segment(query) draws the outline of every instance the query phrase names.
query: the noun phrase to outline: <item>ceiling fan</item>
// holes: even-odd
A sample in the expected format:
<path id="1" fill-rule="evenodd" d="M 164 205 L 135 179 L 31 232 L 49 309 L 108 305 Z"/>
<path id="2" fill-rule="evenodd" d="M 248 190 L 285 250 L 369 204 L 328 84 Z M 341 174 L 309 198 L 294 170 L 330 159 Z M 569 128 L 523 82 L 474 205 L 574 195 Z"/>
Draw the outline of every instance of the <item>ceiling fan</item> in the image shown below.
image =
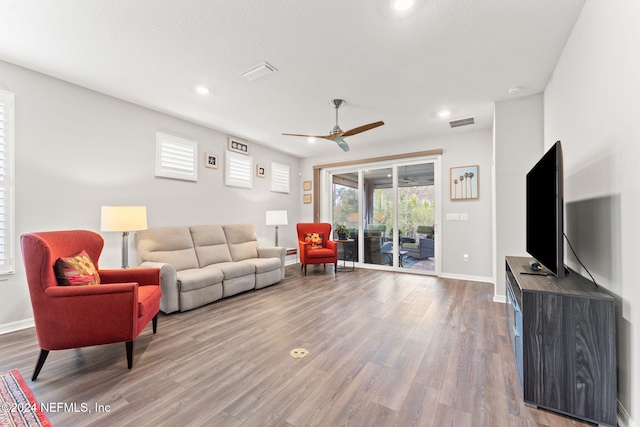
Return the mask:
<path id="1" fill-rule="evenodd" d="M 334 99 L 329 102 L 336 109 L 336 124 L 328 135 L 321 136 L 317 135 L 293 134 L 283 133 L 283 135 L 292 136 L 296 136 L 327 139 L 336 142 L 338 146 L 346 152 L 349 151 L 349 147 L 347 143 L 344 139 L 346 137 L 352 136 L 371 129 L 384 125 L 384 122 L 380 121 L 364 125 L 344 132 L 338 125 L 338 109 L 346 103 L 346 101 L 341 99 Z"/>

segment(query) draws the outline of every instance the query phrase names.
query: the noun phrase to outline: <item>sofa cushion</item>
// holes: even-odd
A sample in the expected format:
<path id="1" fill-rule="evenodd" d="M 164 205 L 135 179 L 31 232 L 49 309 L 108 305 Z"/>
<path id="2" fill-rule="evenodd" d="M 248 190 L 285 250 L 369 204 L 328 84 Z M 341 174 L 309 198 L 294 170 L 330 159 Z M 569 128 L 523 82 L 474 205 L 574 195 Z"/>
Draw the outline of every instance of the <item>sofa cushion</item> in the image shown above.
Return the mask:
<path id="1" fill-rule="evenodd" d="M 230 253 L 233 261 L 241 261 L 247 259 L 258 257 L 257 249 L 258 245 L 257 238 L 253 224 L 238 224 L 236 225 L 223 225 L 223 227 L 229 248 Z"/>
<path id="2" fill-rule="evenodd" d="M 221 225 L 198 225 L 200 226 L 189 226 L 199 265 L 201 268 L 213 264 L 228 262 L 232 261 L 224 231 Z"/>
<path id="3" fill-rule="evenodd" d="M 177 271 L 199 268 L 198 261 L 193 244 L 191 233 L 188 227 L 161 227 L 145 230 L 137 231 L 135 236 L 136 242 L 138 261 L 139 264 L 146 261 L 167 263 L 173 265 Z"/>
<path id="4" fill-rule="evenodd" d="M 100 285 L 100 277 L 97 270 L 88 254 L 84 250 L 79 253 L 71 257 L 59 258 L 56 260 L 54 268 L 57 280 L 59 285 L 65 286 Z"/>
<path id="5" fill-rule="evenodd" d="M 245 263 L 250 263 L 256 274 L 260 274 L 262 273 L 280 269 L 282 266 L 282 261 L 278 258 L 253 258 L 242 261 Z"/>
<path id="6" fill-rule="evenodd" d="M 205 269 L 214 268 L 221 270 L 224 276 L 224 280 L 227 280 L 249 275 L 255 274 L 255 267 L 252 263 L 245 261 L 239 262 L 231 262 L 219 263 L 215 264 L 205 267 Z"/>
<path id="7" fill-rule="evenodd" d="M 203 269 L 198 268 L 194 269 L 182 270 L 177 272 L 177 279 L 180 285 L 180 291 L 183 292 L 204 288 L 222 282 L 224 277 L 223 272 L 219 269 L 211 267 Z"/>

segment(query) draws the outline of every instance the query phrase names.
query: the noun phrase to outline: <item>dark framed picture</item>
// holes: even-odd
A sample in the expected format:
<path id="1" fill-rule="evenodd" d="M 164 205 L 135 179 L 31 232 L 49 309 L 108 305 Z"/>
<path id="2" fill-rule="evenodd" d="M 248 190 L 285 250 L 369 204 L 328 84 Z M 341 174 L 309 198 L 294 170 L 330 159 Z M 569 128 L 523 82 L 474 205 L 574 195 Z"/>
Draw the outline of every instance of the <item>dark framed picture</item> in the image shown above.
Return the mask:
<path id="1" fill-rule="evenodd" d="M 217 154 L 207 153 L 205 151 L 205 167 L 214 169 L 218 169 L 219 159 L 218 155 Z"/>
<path id="2" fill-rule="evenodd" d="M 257 164 L 256 167 L 256 176 L 261 178 L 265 178 L 266 176 L 266 166 L 259 164 Z"/>
<path id="3" fill-rule="evenodd" d="M 246 142 L 241 140 L 234 137 L 228 137 L 228 150 L 238 153 L 242 154 L 249 155 L 249 144 Z"/>
<path id="4" fill-rule="evenodd" d="M 479 165 L 471 165 L 473 166 L 452 167 L 450 170 L 450 195 L 451 200 L 470 200 L 479 198 L 479 187 L 478 183 L 479 177 Z"/>

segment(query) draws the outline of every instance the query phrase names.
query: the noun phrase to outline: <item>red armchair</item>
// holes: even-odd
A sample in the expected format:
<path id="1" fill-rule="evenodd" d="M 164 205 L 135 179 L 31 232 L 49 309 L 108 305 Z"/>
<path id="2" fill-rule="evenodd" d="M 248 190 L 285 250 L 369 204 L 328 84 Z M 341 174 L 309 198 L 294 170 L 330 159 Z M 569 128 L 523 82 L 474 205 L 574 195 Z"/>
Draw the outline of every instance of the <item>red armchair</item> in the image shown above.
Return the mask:
<path id="1" fill-rule="evenodd" d="M 337 272 L 337 264 L 338 260 L 337 247 L 337 243 L 331 240 L 331 224 L 327 223 L 297 223 L 297 229 L 300 258 L 302 264 L 301 269 L 303 268 L 306 276 L 308 264 L 324 264 L 326 269 L 326 264 L 330 263 L 334 264 L 334 271 Z M 313 234 L 323 235 L 320 241 L 314 243 L 310 242 L 307 236 Z"/>
<path id="2" fill-rule="evenodd" d="M 145 326 L 152 320 L 153 333 L 156 334 L 161 291 L 159 269 L 137 269 L 100 270 L 97 263 L 105 242 L 100 235 L 91 231 L 80 230 L 32 233 L 21 235 L 21 246 L 34 317 L 36 331 L 41 352 L 32 377 L 35 381 L 43 366 L 50 350 L 58 350 L 121 342 L 126 342 L 128 369 L 133 367 L 133 342 Z M 89 255 L 100 275 L 100 285 L 88 286 L 58 286 L 54 266 L 58 258 L 73 256 L 84 250 Z"/>

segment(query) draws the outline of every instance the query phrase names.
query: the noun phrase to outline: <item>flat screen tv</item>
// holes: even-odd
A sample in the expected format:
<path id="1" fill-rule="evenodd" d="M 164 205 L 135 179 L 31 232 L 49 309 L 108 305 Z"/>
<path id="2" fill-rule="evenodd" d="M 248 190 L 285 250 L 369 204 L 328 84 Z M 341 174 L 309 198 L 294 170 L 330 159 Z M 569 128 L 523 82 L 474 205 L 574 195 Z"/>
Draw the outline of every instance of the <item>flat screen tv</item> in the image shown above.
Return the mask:
<path id="1" fill-rule="evenodd" d="M 564 208 L 563 185 L 563 160 L 561 144 L 559 140 L 551 147 L 529 172 L 526 177 L 526 249 L 528 253 L 557 277 L 565 277 L 564 261 L 563 218 Z"/>

